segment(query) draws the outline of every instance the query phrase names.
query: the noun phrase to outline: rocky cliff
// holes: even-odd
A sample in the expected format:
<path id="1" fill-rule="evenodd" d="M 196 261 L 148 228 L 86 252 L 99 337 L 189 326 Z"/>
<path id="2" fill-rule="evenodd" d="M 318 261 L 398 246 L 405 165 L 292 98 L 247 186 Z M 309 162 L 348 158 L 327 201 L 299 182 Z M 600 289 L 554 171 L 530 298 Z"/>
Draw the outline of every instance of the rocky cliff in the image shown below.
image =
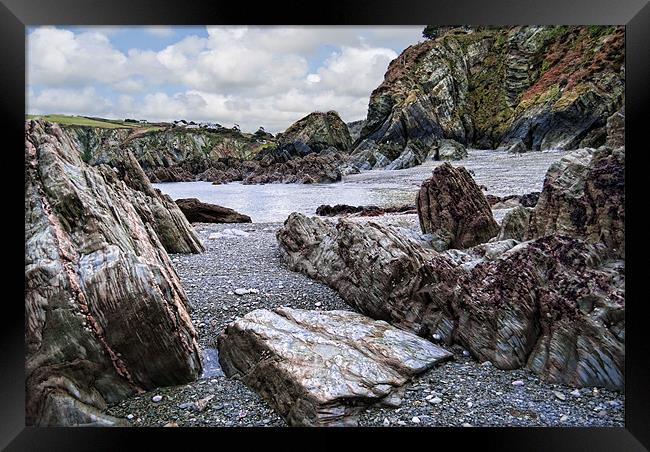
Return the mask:
<path id="1" fill-rule="evenodd" d="M 91 166 L 83 162 L 77 144 L 57 125 L 40 121 L 26 122 L 25 162 L 25 298 L 26 362 L 26 425 L 115 425 L 119 421 L 101 413 L 106 406 L 134 393 L 155 387 L 185 383 L 196 378 L 201 370 L 196 334 L 189 317 L 186 296 L 157 231 L 159 218 L 174 218 L 187 226 L 182 214 L 155 212 L 168 208 L 155 195 L 139 168 L 130 155 L 125 156 L 123 168 L 129 175 L 122 181 L 118 175 L 120 170 L 106 165 Z M 165 225 L 167 236 L 185 237 L 186 231 L 172 221 Z"/>
<path id="2" fill-rule="evenodd" d="M 352 162 L 357 168 L 366 169 L 388 166 L 399 159 L 399 168 L 421 164 L 431 153 L 440 139 L 450 139 L 469 147 L 488 149 L 502 148 L 515 152 L 550 149 L 576 149 L 583 144 L 595 147 L 604 144 L 606 119 L 623 105 L 625 76 L 624 67 L 624 27 L 584 26 L 518 26 L 504 27 L 446 28 L 434 39 L 409 47 L 389 65 L 384 81 L 371 95 L 366 123 L 353 153 Z"/>
<path id="3" fill-rule="evenodd" d="M 81 151 L 84 160 L 92 164 L 113 164 L 124 159 L 118 149 L 129 149 L 151 182 L 207 181 L 219 184 L 234 181 L 242 181 L 248 184 L 270 183 L 274 182 L 297 183 L 331 182 L 340 180 L 341 174 L 339 168 L 346 159 L 352 145 L 347 126 L 333 110 L 325 113 L 314 112 L 294 123 L 283 133 L 275 137 L 265 133 L 247 134 L 228 129 L 216 130 L 169 128 L 161 130 L 127 129 L 106 129 L 76 126 L 65 127 L 66 132 Z"/>

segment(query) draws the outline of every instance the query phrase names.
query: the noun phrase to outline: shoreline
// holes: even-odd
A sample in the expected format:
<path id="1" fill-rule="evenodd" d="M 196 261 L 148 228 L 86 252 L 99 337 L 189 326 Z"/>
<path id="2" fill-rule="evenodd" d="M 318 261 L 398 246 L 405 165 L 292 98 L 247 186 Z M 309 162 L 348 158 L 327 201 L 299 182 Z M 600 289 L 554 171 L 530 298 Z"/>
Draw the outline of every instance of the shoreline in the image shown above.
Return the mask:
<path id="1" fill-rule="evenodd" d="M 506 371 L 482 364 L 465 355 L 459 346 L 446 347 L 454 353 L 454 359 L 427 371 L 407 385 L 399 408 L 370 408 L 359 415 L 359 426 L 518 426 L 624 426 L 624 393 L 602 389 L 582 388 L 576 397 L 574 388 L 542 382 L 536 375 L 524 369 Z M 191 317 L 197 331 L 201 349 L 216 349 L 216 338 L 229 322 L 255 309 L 285 306 L 296 308 L 327 310 L 339 309 L 353 310 L 329 287 L 302 274 L 287 270 L 281 259 L 274 233 L 283 223 L 213 224 L 197 223 L 193 226 L 206 247 L 205 253 L 192 255 L 169 254 L 189 300 Z M 124 418 L 133 426 L 287 426 L 284 422 L 259 395 L 239 381 L 221 375 L 197 380 L 189 384 L 157 389 L 128 398 L 106 410 L 107 414 Z M 358 221 L 384 221 L 408 228 L 415 223 L 405 215 L 388 215 L 383 217 L 358 218 Z M 239 229 L 249 235 L 209 239 L 210 235 L 227 229 Z M 260 292 L 240 296 L 233 293 L 236 288 L 256 289 Z M 189 406 L 198 401 L 205 407 L 201 412 Z M 163 397 L 159 403 L 151 400 L 156 394 Z M 521 381 L 522 385 L 511 383 Z"/>

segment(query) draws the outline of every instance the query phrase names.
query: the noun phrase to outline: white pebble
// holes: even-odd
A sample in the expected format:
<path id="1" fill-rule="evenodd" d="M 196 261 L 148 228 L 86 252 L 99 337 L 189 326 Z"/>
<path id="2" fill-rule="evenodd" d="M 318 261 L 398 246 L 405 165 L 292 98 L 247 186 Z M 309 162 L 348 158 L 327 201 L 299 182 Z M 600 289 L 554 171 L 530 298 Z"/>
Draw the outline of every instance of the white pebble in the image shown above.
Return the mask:
<path id="1" fill-rule="evenodd" d="M 560 422 L 566 422 L 568 420 L 568 416 L 566 415 L 562 415 L 560 418 Z"/>
<path id="2" fill-rule="evenodd" d="M 432 338 L 437 341 L 441 340 L 441 335 L 437 333 L 436 333 L 432 335 Z"/>
<path id="3" fill-rule="evenodd" d="M 571 391 L 571 393 L 570 393 L 572 396 L 579 397 L 581 396 L 581 393 L 579 389 L 574 389 L 576 390 Z"/>
<path id="4" fill-rule="evenodd" d="M 464 423 L 463 422 L 462 427 L 472 427 L 472 424 L 468 423 Z"/>
<path id="5" fill-rule="evenodd" d="M 388 418 L 384 418 L 383 422 L 383 426 L 387 427 L 390 426 L 390 422 Z"/>
<path id="6" fill-rule="evenodd" d="M 152 401 L 157 403 L 161 401 L 164 398 L 160 395 L 156 395 L 152 397 Z"/>
<path id="7" fill-rule="evenodd" d="M 554 391 L 554 395 L 559 399 L 564 401 L 565 399 L 566 401 L 566 396 L 560 392 L 558 391 Z"/>
<path id="8" fill-rule="evenodd" d="M 315 305 L 317 307 L 319 307 L 323 304 L 320 302 L 316 302 Z"/>
<path id="9" fill-rule="evenodd" d="M 515 386 L 523 386 L 524 384 L 525 383 L 521 380 L 516 380 L 512 382 L 512 385 Z"/>
<path id="10" fill-rule="evenodd" d="M 235 289 L 234 293 L 239 296 L 241 296 L 249 293 L 249 290 L 241 288 L 237 288 L 239 289 Z"/>
<path id="11" fill-rule="evenodd" d="M 134 417 L 134 415 L 132 414 L 128 414 L 126 417 L 127 419 L 132 420 Z"/>
<path id="12" fill-rule="evenodd" d="M 442 399 L 439 397 L 435 397 L 431 399 L 430 398 L 429 403 L 434 404 L 438 404 L 442 403 Z"/>
<path id="13" fill-rule="evenodd" d="M 418 424 L 421 422 L 419 418 L 419 417 L 416 416 L 412 418 L 412 422 Z"/>

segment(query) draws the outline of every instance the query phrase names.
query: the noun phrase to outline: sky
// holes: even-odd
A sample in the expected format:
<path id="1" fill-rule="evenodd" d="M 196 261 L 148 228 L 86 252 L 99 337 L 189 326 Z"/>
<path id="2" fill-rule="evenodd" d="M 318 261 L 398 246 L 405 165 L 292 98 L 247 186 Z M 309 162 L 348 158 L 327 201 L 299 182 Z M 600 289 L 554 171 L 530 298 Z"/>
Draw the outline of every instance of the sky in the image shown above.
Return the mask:
<path id="1" fill-rule="evenodd" d="M 177 27 L 48 27 L 28 27 L 27 36 L 26 110 L 28 114 L 69 114 L 119 119 L 130 118 L 154 121 L 172 121 L 178 119 L 215 122 L 227 127 L 238 124 L 243 131 L 253 132 L 261 126 L 273 133 L 283 131 L 292 123 L 313 111 L 336 110 L 346 122 L 365 118 L 370 94 L 382 81 L 389 62 L 408 46 L 423 40 L 421 33 L 424 26 L 357 27 L 331 26 L 269 26 L 257 27 L 235 26 Z"/>

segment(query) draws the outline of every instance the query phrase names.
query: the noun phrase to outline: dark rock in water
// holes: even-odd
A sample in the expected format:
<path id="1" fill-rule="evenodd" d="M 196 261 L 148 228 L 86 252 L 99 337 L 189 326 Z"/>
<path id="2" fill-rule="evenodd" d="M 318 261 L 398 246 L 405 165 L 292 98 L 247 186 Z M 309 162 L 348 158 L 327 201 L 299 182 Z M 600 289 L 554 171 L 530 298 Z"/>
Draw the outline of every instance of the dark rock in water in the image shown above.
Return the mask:
<path id="1" fill-rule="evenodd" d="M 581 238 L 593 243 L 602 242 L 618 256 L 624 257 L 625 235 L 624 231 L 625 217 L 625 155 L 624 148 L 612 149 L 604 147 L 594 151 L 582 150 L 572 152 L 550 167 L 545 178 L 543 190 L 539 200 L 531 215 L 529 232 L 525 236 L 529 239 L 551 234 L 561 234 Z"/>
<path id="2" fill-rule="evenodd" d="M 232 209 L 212 204 L 202 202 L 195 198 L 188 198 L 184 199 L 176 199 L 176 203 L 189 222 L 216 223 L 251 223 L 251 217 L 241 214 Z"/>
<path id="3" fill-rule="evenodd" d="M 365 206 L 354 206 L 342 204 L 338 204 L 333 206 L 329 205 L 321 205 L 316 210 L 316 214 L 322 216 L 335 216 L 342 215 L 357 214 L 360 216 L 376 216 L 383 215 L 387 213 L 416 213 L 417 209 L 415 205 L 407 205 L 391 207 Z"/>
<path id="4" fill-rule="evenodd" d="M 355 415 L 368 406 L 380 404 L 394 406 L 400 402 L 399 390 L 414 376 L 451 357 L 451 353 L 413 334 L 350 311 L 311 311 L 281 307 L 272 311 L 261 309 L 251 312 L 230 324 L 218 339 L 220 362 L 227 376 L 239 378 L 256 391 L 292 426 L 319 426 L 356 425 Z"/>
<path id="5" fill-rule="evenodd" d="M 115 170 L 105 165 L 90 166 L 83 162 L 77 144 L 56 125 L 40 121 L 28 121 L 26 125 L 25 170 L 25 267 L 26 425 L 115 425 L 116 420 L 101 413 L 106 406 L 140 391 L 162 386 L 182 384 L 196 379 L 201 370 L 196 334 L 187 311 L 187 300 L 178 277 L 152 223 L 142 219 L 145 204 L 155 198 L 128 186 L 139 184 L 134 178 L 128 183 L 118 178 Z"/>
<path id="6" fill-rule="evenodd" d="M 493 217 L 489 204 L 484 195 L 467 170 L 463 167 L 454 167 L 447 162 L 433 170 L 432 177 L 423 182 L 416 201 L 422 232 L 431 233 L 439 237 L 446 247 L 457 248 L 467 248 L 487 241 L 498 233 L 499 227 Z"/>
<path id="7" fill-rule="evenodd" d="M 486 199 L 492 208 L 509 207 L 520 205 L 524 207 L 534 207 L 539 200 L 540 192 L 532 192 L 522 195 L 510 195 L 501 197 L 489 194 L 486 195 Z"/>
<path id="8" fill-rule="evenodd" d="M 516 246 L 516 240 L 487 243 L 465 250 L 453 250 L 437 253 L 402 235 L 395 229 L 370 222 L 366 224 L 341 219 L 336 226 L 299 214 L 292 214 L 277 235 L 285 261 L 289 268 L 324 282 L 337 291 L 345 301 L 363 313 L 428 338 L 438 337 L 447 343 L 459 343 L 481 361 L 488 360 L 501 369 L 528 367 L 549 381 L 578 386 L 602 386 L 621 388 L 623 384 L 624 332 L 624 264 L 611 258 L 604 246 L 562 236 L 548 236 Z"/>
<path id="9" fill-rule="evenodd" d="M 298 157 L 292 158 L 283 163 L 276 163 L 268 165 L 259 165 L 243 180 L 243 184 L 288 183 L 301 183 L 305 184 L 316 183 L 326 183 L 340 181 L 342 177 L 339 167 L 344 157 L 333 148 L 329 148 L 319 153 L 311 153 L 303 157 Z"/>

